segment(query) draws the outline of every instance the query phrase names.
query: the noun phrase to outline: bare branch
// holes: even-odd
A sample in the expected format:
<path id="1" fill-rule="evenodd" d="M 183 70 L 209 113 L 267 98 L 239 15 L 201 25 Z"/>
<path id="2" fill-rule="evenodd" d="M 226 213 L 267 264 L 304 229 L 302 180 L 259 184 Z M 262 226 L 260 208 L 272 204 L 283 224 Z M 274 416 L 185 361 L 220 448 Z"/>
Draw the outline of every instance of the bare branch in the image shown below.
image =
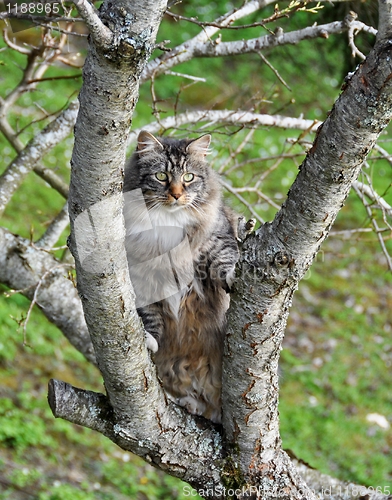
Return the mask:
<path id="1" fill-rule="evenodd" d="M 68 225 L 69 224 L 68 205 L 67 202 L 62 209 L 48 227 L 44 234 L 35 244 L 37 247 L 41 247 L 46 250 L 50 250 L 57 242 Z"/>
<path id="2" fill-rule="evenodd" d="M 31 54 L 31 49 L 26 47 L 23 47 L 11 41 L 8 35 L 8 31 L 5 27 L 3 30 L 3 38 L 7 46 L 12 49 L 22 54 L 27 55 Z M 3 13 L 0 13 L 0 17 L 1 15 Z"/>
<path id="3" fill-rule="evenodd" d="M 224 489 L 224 484 L 220 474 L 220 468 L 223 457 L 223 447 L 221 434 L 208 421 L 193 416 L 171 402 L 165 410 L 155 404 L 155 399 L 150 399 L 153 394 L 150 388 L 144 387 L 138 389 L 141 393 L 146 392 L 150 395 L 149 408 L 153 407 L 156 418 L 149 420 L 147 424 L 140 422 L 138 428 L 132 427 L 131 419 L 116 420 L 116 415 L 107 397 L 99 393 L 79 389 L 58 380 L 50 380 L 48 397 L 50 406 L 55 417 L 60 417 L 75 423 L 101 432 L 122 448 L 137 454 L 153 465 L 169 472 L 174 476 L 188 482 L 195 488 Z M 188 451 L 181 455 L 181 464 L 177 461 L 178 446 Z M 130 410 L 136 410 L 136 406 Z"/>
<path id="4" fill-rule="evenodd" d="M 154 122 L 143 127 L 143 129 L 153 133 L 161 132 L 171 129 L 176 129 L 187 124 L 205 124 L 200 128 L 206 128 L 218 123 L 222 123 L 234 125 L 242 124 L 250 128 L 255 128 L 263 126 L 272 127 L 277 127 L 287 129 L 296 129 L 311 132 L 316 132 L 321 123 L 320 121 L 274 115 L 259 114 L 247 111 L 219 110 L 202 110 L 198 111 L 188 111 L 181 114 L 166 118 L 161 120 L 160 123 Z M 131 131 L 129 140 L 129 144 L 135 143 L 138 135 L 142 129 L 136 129 Z"/>
<path id="5" fill-rule="evenodd" d="M 170 71 L 166 71 L 165 74 L 167 75 L 176 76 L 184 78 L 189 79 L 196 82 L 204 82 L 208 81 L 206 79 L 202 77 L 198 77 L 182 73 Z"/>
<path id="6" fill-rule="evenodd" d="M 72 0 L 81 16 L 84 20 L 90 31 L 91 36 L 93 37 L 97 45 L 104 47 L 109 47 L 113 40 L 113 34 L 109 28 L 103 24 L 100 18 L 97 10 L 94 5 L 87 0 Z"/>
<path id="7" fill-rule="evenodd" d="M 290 91 L 292 90 L 279 73 L 277 69 L 272 65 L 262 53 L 262 52 L 259 51 L 258 54 L 261 59 L 273 72 L 281 83 Z"/>
<path id="8" fill-rule="evenodd" d="M 51 122 L 43 131 L 36 135 L 11 164 L 0 178 L 0 213 L 2 213 L 13 195 L 29 172 L 33 170 L 35 171 L 54 186 L 62 194 L 66 197 L 68 189 L 65 183 L 53 172 L 37 164 L 47 152 L 62 140 L 69 135 L 71 131 L 78 112 L 78 103 L 75 101 L 56 119 Z"/>
<path id="9" fill-rule="evenodd" d="M 392 217 L 392 207 L 380 196 L 379 196 L 371 186 L 359 181 L 355 181 L 352 187 L 357 189 L 364 194 L 383 210 L 387 212 L 388 215 Z"/>
<path id="10" fill-rule="evenodd" d="M 60 178 L 52 169 L 45 167 L 37 163 L 32 170 L 44 180 L 54 189 L 66 199 L 68 198 L 69 187 L 67 183 Z"/>
<path id="11" fill-rule="evenodd" d="M 378 152 L 381 156 L 384 159 L 389 162 L 389 163 L 392 167 L 392 155 L 378 144 L 377 143 L 374 147 L 374 150 Z"/>
<path id="12" fill-rule="evenodd" d="M 195 55 L 195 48 L 200 45 L 210 42 L 212 36 L 220 30 L 214 26 L 210 26 L 205 28 L 196 36 L 173 49 L 170 53 L 163 54 L 162 56 L 149 62 L 142 74 L 141 79 L 143 82 L 151 78 L 152 74 L 158 75 L 181 63 L 192 59 Z M 217 19 L 216 22 L 219 26 L 228 26 L 236 21 L 253 13 L 272 3 L 274 0 L 251 0 L 241 7 L 230 12 Z"/>
<path id="13" fill-rule="evenodd" d="M 373 233 L 375 232 L 373 228 L 357 228 L 353 229 L 341 230 L 334 231 L 333 229 L 330 233 L 330 236 L 337 237 L 341 236 L 342 238 L 346 239 L 350 239 L 354 235 L 360 233 Z M 388 232 L 391 230 L 388 228 L 380 228 L 379 232 Z"/>
<path id="14" fill-rule="evenodd" d="M 283 17 L 289 17 L 289 15 L 299 11 L 305 11 L 315 13 L 323 7 L 319 5 L 321 1 L 317 1 L 317 5 L 314 7 L 307 7 L 308 2 L 291 2 L 288 7 L 287 7 L 280 11 L 277 4 L 275 8 L 274 14 L 265 19 L 248 24 L 232 26 L 233 20 L 230 24 L 215 22 L 203 22 L 194 17 L 190 18 L 173 13 L 168 10 L 166 14 L 178 21 L 182 20 L 193 23 L 201 27 L 214 27 L 220 30 L 240 30 L 255 27 L 262 27 L 269 31 L 266 25 Z"/>
<path id="15" fill-rule="evenodd" d="M 346 18 L 346 22 L 348 25 L 348 34 L 349 46 L 351 49 L 352 57 L 356 58 L 356 56 L 362 59 L 363 60 L 365 60 L 366 56 L 359 50 L 355 44 L 355 37 L 358 32 L 358 30 L 353 22 L 354 21 L 356 20 L 358 16 L 355 12 L 350 12 L 348 16 Z"/>
<path id="16" fill-rule="evenodd" d="M 64 276 L 64 271 L 57 267 L 51 274 L 51 279 L 46 281 L 40 288 L 36 298 L 38 304 L 45 316 L 60 329 L 73 346 L 91 362 L 95 364 L 96 360 L 90 337 L 86 325 L 79 296 L 73 283 Z M 43 274 L 59 265 L 58 261 L 50 254 L 34 246 L 30 241 L 14 235 L 3 228 L 0 228 L 0 246 L 3 250 L 0 254 L 0 281 L 12 289 L 23 290 L 23 294 L 32 301 L 35 289 Z"/>
<path id="17" fill-rule="evenodd" d="M 38 298 L 39 292 L 45 281 L 48 276 L 52 274 L 57 270 L 61 268 L 63 269 L 67 267 L 74 267 L 69 264 L 65 263 L 61 263 L 56 265 L 52 268 L 48 270 L 42 275 L 37 283 L 34 287 L 34 291 L 26 316 L 23 320 L 23 331 L 24 345 L 28 345 L 27 340 L 27 327 L 30 317 L 31 313 L 36 303 L 39 307 Z M 21 290 L 20 293 L 25 293 L 29 290 Z"/>
<path id="18" fill-rule="evenodd" d="M 214 57 L 243 54 L 252 52 L 257 53 L 268 48 L 290 44 L 296 44 L 304 40 L 316 38 L 327 38 L 332 34 L 339 34 L 351 28 L 358 31 L 365 30 L 370 32 L 376 34 L 375 30 L 358 21 L 354 21 L 350 23 L 346 21 L 337 21 L 318 26 L 317 25 L 286 33 L 279 29 L 274 35 L 266 35 L 255 39 L 205 44 L 195 47 L 194 54 L 195 57 Z"/>
<path id="19" fill-rule="evenodd" d="M 265 222 L 260 216 L 253 208 L 251 204 L 246 201 L 241 195 L 239 191 L 238 191 L 227 183 L 223 181 L 221 181 L 221 182 L 225 189 L 234 195 L 250 212 L 256 220 L 263 224 Z"/>
<path id="20" fill-rule="evenodd" d="M 252 138 L 254 134 L 255 130 L 256 129 L 251 129 L 246 135 L 245 137 L 234 151 L 232 151 L 230 155 L 221 165 L 218 171 L 220 173 L 222 173 L 230 162 L 238 155 L 249 142 Z"/>
<path id="21" fill-rule="evenodd" d="M 369 186 L 365 186 L 364 184 L 360 183 L 354 183 L 353 188 L 358 196 L 361 200 L 365 208 L 367 213 L 378 239 L 380 245 L 385 257 L 389 269 L 392 273 L 392 259 L 385 244 L 384 239 L 382 235 L 382 230 L 379 226 L 377 221 L 372 212 L 371 206 L 366 200 L 364 194 L 366 191 L 366 195 L 370 197 L 372 200 L 377 201 L 380 205 L 380 199 Z M 389 211 L 392 208 L 386 203 Z M 384 209 L 385 207 L 385 201 L 384 203 Z"/>

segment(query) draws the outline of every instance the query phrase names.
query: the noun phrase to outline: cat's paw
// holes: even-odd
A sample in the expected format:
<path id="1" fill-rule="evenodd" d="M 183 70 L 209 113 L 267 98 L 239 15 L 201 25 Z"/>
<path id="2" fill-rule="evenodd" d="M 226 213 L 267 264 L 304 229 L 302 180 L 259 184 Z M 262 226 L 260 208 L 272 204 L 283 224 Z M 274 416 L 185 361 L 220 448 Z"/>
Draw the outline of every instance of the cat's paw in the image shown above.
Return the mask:
<path id="1" fill-rule="evenodd" d="M 256 223 L 256 219 L 252 218 L 247 221 L 246 221 L 245 217 L 241 216 L 239 217 L 238 218 L 238 224 L 237 228 L 238 234 L 238 241 L 243 242 L 250 233 L 254 230 Z"/>
<path id="2" fill-rule="evenodd" d="M 145 337 L 147 349 L 149 349 L 151 352 L 156 353 L 158 350 L 158 343 L 156 339 L 148 332 L 147 331 Z"/>
<path id="3" fill-rule="evenodd" d="M 227 273 L 225 282 L 226 280 L 227 289 L 225 286 L 226 291 L 229 292 L 232 290 L 232 286 L 235 280 L 235 267 L 234 267 Z"/>
<path id="4" fill-rule="evenodd" d="M 206 409 L 206 404 L 201 401 L 190 395 L 185 397 L 179 398 L 176 399 L 177 404 L 185 408 L 190 413 L 196 415 L 202 416 Z"/>

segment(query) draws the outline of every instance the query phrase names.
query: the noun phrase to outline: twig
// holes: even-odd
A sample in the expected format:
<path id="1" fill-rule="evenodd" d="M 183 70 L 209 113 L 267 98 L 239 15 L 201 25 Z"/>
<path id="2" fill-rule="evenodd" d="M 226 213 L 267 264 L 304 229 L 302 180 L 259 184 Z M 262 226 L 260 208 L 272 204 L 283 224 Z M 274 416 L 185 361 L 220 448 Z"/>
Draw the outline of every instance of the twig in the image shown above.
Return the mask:
<path id="1" fill-rule="evenodd" d="M 354 24 L 353 21 L 356 21 L 358 16 L 355 12 L 352 11 L 346 16 L 345 21 L 348 27 L 348 35 L 349 47 L 351 48 L 352 58 L 357 56 L 364 60 L 366 59 L 366 56 L 356 47 L 355 42 L 355 36 L 359 31 Z"/>
<path id="2" fill-rule="evenodd" d="M 177 21 L 182 20 L 195 24 L 201 27 L 214 27 L 220 30 L 224 29 L 229 30 L 238 30 L 257 27 L 262 27 L 269 31 L 266 27 L 266 24 L 273 22 L 284 17 L 289 17 L 290 14 L 299 11 L 305 11 L 315 13 L 323 7 L 319 5 L 319 1 L 315 7 L 308 9 L 307 6 L 307 2 L 292 1 L 289 6 L 281 11 L 276 6 L 274 14 L 262 20 L 247 24 L 232 26 L 233 20 L 232 20 L 227 24 L 215 22 L 206 22 L 200 21 L 195 17 L 186 17 L 169 11 L 168 9 L 165 13 Z"/>
<path id="3" fill-rule="evenodd" d="M 227 183 L 221 179 L 221 183 L 225 189 L 226 189 L 236 197 L 250 212 L 260 223 L 264 224 L 265 221 L 261 218 L 261 217 L 254 209 L 251 205 L 251 204 L 246 201 L 236 190 L 236 189 L 231 186 Z"/>
<path id="4" fill-rule="evenodd" d="M 39 247 L 45 250 L 54 250 L 54 246 L 69 223 L 68 205 L 67 202 L 59 213 L 50 224 L 44 234 L 35 244 L 36 247 Z"/>
<path id="5" fill-rule="evenodd" d="M 242 124 L 249 128 L 257 128 L 263 126 L 302 130 L 306 132 L 315 132 L 322 122 L 315 120 L 308 120 L 300 118 L 286 117 L 278 115 L 273 115 L 261 114 L 245 111 L 221 110 L 198 110 L 194 111 L 188 111 L 178 115 L 165 118 L 160 123 L 152 122 L 142 128 L 154 134 L 163 130 L 176 129 L 186 124 L 205 123 L 211 124 L 220 123 L 235 125 Z M 135 143 L 138 135 L 142 129 L 136 129 L 131 131 L 129 139 L 129 144 Z"/>
<path id="6" fill-rule="evenodd" d="M 231 153 L 227 159 L 223 162 L 218 171 L 221 174 L 229 163 L 239 154 L 248 143 L 253 136 L 255 130 L 251 129 L 245 137 L 244 139 L 239 145 L 234 152 Z"/>
<path id="7" fill-rule="evenodd" d="M 192 80 L 196 82 L 204 82 L 208 81 L 204 78 L 202 77 L 197 77 L 195 76 L 182 73 L 170 71 L 167 71 L 163 74 L 167 75 L 176 76 Z"/>
<path id="8" fill-rule="evenodd" d="M 358 186 L 354 184 L 353 188 L 358 196 L 362 202 L 365 208 L 369 218 L 372 224 L 382 250 L 386 259 L 388 268 L 392 273 L 392 259 L 387 249 L 383 238 L 381 233 L 382 231 L 374 217 L 370 206 L 367 202 L 362 191 Z"/>
<path id="9" fill-rule="evenodd" d="M 357 233 L 373 233 L 375 232 L 373 228 L 354 228 L 356 229 L 351 229 L 334 231 L 332 230 L 329 234 L 329 236 L 341 236 L 347 239 L 348 239 L 353 235 Z M 387 228 L 380 228 L 379 231 L 381 233 L 391 231 Z"/>
<path id="10" fill-rule="evenodd" d="M 157 107 L 158 100 L 156 96 L 155 89 L 155 74 L 151 76 L 150 88 L 152 103 L 152 108 L 153 112 L 152 112 L 156 119 L 159 125 L 161 122 L 160 115 L 160 111 Z"/>
<path id="11" fill-rule="evenodd" d="M 22 47 L 15 43 L 10 40 L 8 36 L 8 31 L 5 27 L 3 30 L 3 38 L 7 46 L 12 49 L 22 54 L 26 55 L 30 55 L 33 49 L 29 49 L 25 47 Z"/>
<path id="12" fill-rule="evenodd" d="M 271 64 L 261 52 L 258 52 L 259 57 L 260 57 L 265 64 L 271 69 L 281 83 L 291 92 L 292 90 L 289 86 L 281 76 L 274 66 Z"/>
<path id="13" fill-rule="evenodd" d="M 380 207 L 384 213 L 384 210 L 388 215 L 392 217 L 392 207 L 379 195 L 375 191 L 372 186 L 363 183 L 359 181 L 355 181 L 353 184 L 353 187 L 357 188 L 364 194 Z"/>
<path id="14" fill-rule="evenodd" d="M 43 131 L 36 135 L 24 149 L 19 150 L 19 154 L 13 161 L 4 173 L 0 176 L 0 214 L 2 213 L 13 195 L 29 172 L 33 170 L 59 191 L 63 196 L 67 197 L 68 189 L 67 185 L 54 172 L 49 169 L 45 168 L 38 163 L 45 154 L 68 135 L 72 129 L 78 112 L 78 103 L 75 101 L 56 119 L 51 122 Z M 18 144 L 18 149 L 22 147 L 19 140 Z"/>
<path id="15" fill-rule="evenodd" d="M 37 300 L 39 291 L 46 277 L 52 273 L 56 270 L 63 267 L 68 267 L 73 268 L 72 264 L 62 263 L 55 266 L 47 271 L 43 274 L 38 282 L 35 286 L 35 290 L 25 318 L 24 317 L 23 324 L 23 344 L 27 346 L 27 325 L 29 321 L 31 314 L 33 308 L 36 303 L 39 305 Z"/>
<path id="16" fill-rule="evenodd" d="M 392 155 L 387 151 L 383 148 L 377 144 L 376 144 L 373 149 L 379 153 L 383 158 L 384 159 L 390 163 L 391 166 L 392 164 Z M 372 159 L 376 159 L 378 158 L 374 158 Z"/>
<path id="17" fill-rule="evenodd" d="M 96 44 L 102 47 L 107 47 L 111 45 L 113 38 L 113 34 L 109 28 L 103 24 L 99 16 L 98 10 L 87 0 L 73 0 L 73 2 L 78 10 L 78 11 L 88 27 L 91 35 L 93 37 Z"/>
<path id="18" fill-rule="evenodd" d="M 36 83 L 40 83 L 46 81 L 64 80 L 69 79 L 74 79 L 81 78 L 82 76 L 81 72 L 80 74 L 69 75 L 57 76 L 50 77 L 38 79 L 33 79 L 28 81 L 27 83 L 29 84 Z"/>

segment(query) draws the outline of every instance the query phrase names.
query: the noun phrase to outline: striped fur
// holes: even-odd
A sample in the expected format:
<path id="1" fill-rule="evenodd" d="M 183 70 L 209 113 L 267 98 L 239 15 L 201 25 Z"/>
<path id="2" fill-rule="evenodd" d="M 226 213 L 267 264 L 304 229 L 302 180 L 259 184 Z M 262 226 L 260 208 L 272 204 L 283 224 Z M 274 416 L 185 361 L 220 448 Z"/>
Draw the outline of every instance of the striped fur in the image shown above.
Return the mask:
<path id="1" fill-rule="evenodd" d="M 220 422 L 221 371 L 226 312 L 229 304 L 228 292 L 234 277 L 234 270 L 238 257 L 234 215 L 222 204 L 219 178 L 205 160 L 211 138 L 207 135 L 193 141 L 157 138 L 146 132 L 140 132 L 137 149 L 125 171 L 124 190 L 124 214 L 126 229 L 126 247 L 131 277 L 139 304 L 138 312 L 150 337 L 147 346 L 152 346 L 157 340 L 154 357 L 160 379 L 169 397 L 192 413 L 202 415 L 216 422 Z M 127 203 L 127 194 L 139 189 L 144 196 Z M 147 224 L 141 213 L 147 207 L 151 227 Z M 152 304 L 149 297 L 155 298 Z"/>

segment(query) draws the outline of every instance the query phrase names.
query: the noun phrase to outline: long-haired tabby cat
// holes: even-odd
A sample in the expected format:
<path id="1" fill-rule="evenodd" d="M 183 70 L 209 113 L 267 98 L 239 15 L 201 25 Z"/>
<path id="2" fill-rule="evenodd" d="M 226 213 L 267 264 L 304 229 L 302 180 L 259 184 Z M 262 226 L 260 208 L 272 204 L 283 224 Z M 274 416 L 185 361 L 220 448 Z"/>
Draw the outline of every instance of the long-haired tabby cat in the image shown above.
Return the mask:
<path id="1" fill-rule="evenodd" d="M 137 149 L 126 168 L 124 184 L 124 214 L 126 229 L 126 247 L 131 279 L 136 293 L 136 304 L 147 334 L 147 346 L 154 352 L 153 358 L 164 389 L 170 398 L 193 414 L 201 415 L 218 423 L 221 417 L 221 378 L 225 317 L 229 302 L 228 292 L 233 280 L 238 254 L 236 235 L 236 217 L 223 205 L 219 178 L 205 160 L 211 138 L 208 134 L 194 140 L 185 139 L 157 138 L 144 130 L 138 137 Z"/>

